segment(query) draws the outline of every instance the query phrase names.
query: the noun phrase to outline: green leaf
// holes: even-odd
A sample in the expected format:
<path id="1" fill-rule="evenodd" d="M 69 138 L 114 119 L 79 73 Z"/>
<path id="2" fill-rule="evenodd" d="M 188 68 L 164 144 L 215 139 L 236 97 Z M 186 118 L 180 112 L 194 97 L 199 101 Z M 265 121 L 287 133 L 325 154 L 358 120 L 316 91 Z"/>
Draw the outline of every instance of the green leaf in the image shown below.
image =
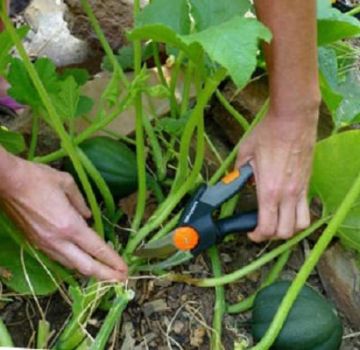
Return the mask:
<path id="1" fill-rule="evenodd" d="M 79 87 L 73 77 L 69 76 L 68 78 L 61 83 L 61 90 L 55 94 L 51 94 L 51 99 L 59 115 L 65 120 L 69 119 L 73 119 L 76 115 L 77 110 L 80 96 Z"/>
<path id="2" fill-rule="evenodd" d="M 0 76 L 4 76 L 6 71 L 7 66 L 11 59 L 11 57 L 10 52 L 14 45 L 13 44 L 9 34 L 7 31 L 4 31 L 0 33 Z M 22 39 L 26 36 L 29 30 L 29 26 L 23 26 L 16 30 L 17 31 L 17 35 Z"/>
<path id="3" fill-rule="evenodd" d="M 70 76 L 74 78 L 77 84 L 77 85 L 82 86 L 86 83 L 87 83 L 90 78 L 89 72 L 85 69 L 77 68 L 69 68 L 64 70 L 60 77 L 61 80 L 65 80 Z"/>
<path id="4" fill-rule="evenodd" d="M 11 64 L 8 75 L 7 74 L 7 79 L 11 86 L 8 90 L 8 94 L 20 103 L 34 107 L 40 107 L 41 103 L 39 96 L 34 87 L 30 79 L 23 63 L 20 59 L 15 58 L 11 60 Z"/>
<path id="5" fill-rule="evenodd" d="M 182 36 L 183 41 L 188 44 L 199 43 L 211 59 L 226 68 L 233 80 L 240 89 L 247 83 L 256 67 L 257 60 L 258 44 L 260 39 L 270 42 L 271 34 L 267 28 L 259 22 L 253 19 L 237 17 L 215 27 L 210 27 L 204 31 L 186 36 Z"/>
<path id="6" fill-rule="evenodd" d="M 198 62 L 201 53 L 198 46 L 191 45 L 191 46 L 186 45 L 181 36 L 177 34 L 174 30 L 162 24 L 154 24 L 150 25 L 147 25 L 143 27 L 133 29 L 128 35 L 129 40 L 152 40 L 156 42 L 162 42 L 179 49 L 185 52 L 194 62 Z"/>
<path id="7" fill-rule="evenodd" d="M 197 31 L 201 31 L 206 29 L 211 26 L 215 26 L 223 23 L 229 20 L 235 16 L 242 16 L 250 9 L 251 5 L 248 0 L 221 0 L 223 1 L 215 0 L 190 0 L 191 6 L 191 12 L 193 17 L 195 21 L 195 26 Z"/>
<path id="8" fill-rule="evenodd" d="M 23 138 L 22 134 L 5 130 L 4 128 L 0 128 L 0 144 L 8 151 L 14 154 L 18 154 L 24 151 L 26 147 L 24 138 Z"/>
<path id="9" fill-rule="evenodd" d="M 323 98 L 332 115 L 335 125 L 338 127 L 349 125 L 360 122 L 360 81 L 357 73 L 351 70 L 344 74 L 339 74 L 338 69 L 338 64 L 344 59 L 341 53 L 337 53 L 335 49 L 327 47 L 323 47 L 319 49 L 320 83 Z"/>
<path id="10" fill-rule="evenodd" d="M 146 87 L 144 92 L 148 94 L 149 96 L 161 99 L 166 98 L 168 98 L 170 95 L 169 89 L 164 86 L 165 85 L 157 84 L 159 85 L 149 86 Z"/>
<path id="11" fill-rule="evenodd" d="M 1 274 L 0 278 L 2 282 L 17 293 L 26 294 L 32 294 L 31 289 L 26 279 L 23 267 L 21 261 L 21 249 L 10 237 L 1 235 L 0 238 L 0 266 Z M 50 294 L 56 291 L 57 287 L 37 260 L 35 259 L 25 252 L 23 252 L 24 256 L 24 263 L 26 270 L 27 276 L 34 290 L 36 295 L 45 295 Z"/>
<path id="12" fill-rule="evenodd" d="M 87 114 L 90 113 L 94 105 L 94 100 L 86 96 L 80 96 L 78 102 L 76 113 L 75 112 L 75 117 L 79 117 Z"/>
<path id="13" fill-rule="evenodd" d="M 343 97 L 341 93 L 337 91 L 338 89 L 338 83 L 337 79 L 338 73 L 338 66 L 336 53 L 334 49 L 326 47 L 320 47 L 318 53 L 319 51 L 319 59 L 320 81 L 320 86 L 323 99 L 331 113 L 334 114 L 336 110 L 339 106 L 343 99 Z"/>
<path id="14" fill-rule="evenodd" d="M 350 71 L 345 81 L 338 86 L 338 90 L 344 97 L 342 102 L 337 109 L 335 115 L 336 123 L 344 126 L 360 122 L 360 78 L 357 73 L 354 73 Z"/>
<path id="15" fill-rule="evenodd" d="M 36 109 L 42 106 L 42 101 L 28 74 L 23 62 L 17 58 L 12 58 L 10 68 L 7 77 L 11 87 L 8 91 L 9 95 L 13 97 L 17 101 L 25 105 L 28 105 Z M 45 88 L 49 93 L 56 94 L 61 88 L 61 80 L 59 80 L 56 72 L 56 68 L 53 62 L 47 58 L 41 58 L 35 62 L 34 66 Z"/>
<path id="16" fill-rule="evenodd" d="M 172 136 L 180 136 L 183 132 L 191 113 L 191 111 L 188 111 L 185 115 L 180 118 L 177 119 L 169 117 L 164 117 L 159 120 L 156 125 L 157 130 L 159 131 L 163 131 Z"/>
<path id="17" fill-rule="evenodd" d="M 320 198 L 324 207 L 324 216 L 335 213 L 343 200 L 346 194 L 351 188 L 354 181 L 360 173 L 360 136 L 360 130 L 355 130 L 341 133 L 326 139 L 318 143 L 316 147 L 311 185 L 311 194 Z M 340 227 L 338 233 L 343 243 L 349 246 L 360 251 L 360 197 L 356 204 L 352 209 L 345 220 Z"/>
<path id="18" fill-rule="evenodd" d="M 360 21 L 353 17 L 346 14 L 341 13 L 339 10 L 332 8 L 330 0 L 317 0 L 318 14 L 318 44 L 323 45 L 338 41 L 339 40 L 347 38 L 355 37 L 360 35 Z"/>
<path id="19" fill-rule="evenodd" d="M 146 6 L 136 18 L 136 27 L 143 27 L 147 25 L 158 24 L 162 24 L 170 28 L 179 34 L 188 34 L 190 31 L 190 25 L 191 25 L 189 13 L 189 6 L 187 0 L 153 0 L 150 4 Z"/>

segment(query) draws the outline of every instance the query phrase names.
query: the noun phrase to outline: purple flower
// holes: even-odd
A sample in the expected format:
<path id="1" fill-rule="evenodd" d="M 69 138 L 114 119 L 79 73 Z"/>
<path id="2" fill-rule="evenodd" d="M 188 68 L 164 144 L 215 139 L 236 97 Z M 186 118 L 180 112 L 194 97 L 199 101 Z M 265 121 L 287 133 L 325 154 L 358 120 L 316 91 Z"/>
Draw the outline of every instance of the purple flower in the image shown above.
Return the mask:
<path id="1" fill-rule="evenodd" d="M 16 111 L 23 108 L 24 106 L 16 102 L 15 100 L 8 96 L 3 96 L 5 97 L 0 97 L 0 105 L 6 106 L 7 107 L 15 111 Z"/>

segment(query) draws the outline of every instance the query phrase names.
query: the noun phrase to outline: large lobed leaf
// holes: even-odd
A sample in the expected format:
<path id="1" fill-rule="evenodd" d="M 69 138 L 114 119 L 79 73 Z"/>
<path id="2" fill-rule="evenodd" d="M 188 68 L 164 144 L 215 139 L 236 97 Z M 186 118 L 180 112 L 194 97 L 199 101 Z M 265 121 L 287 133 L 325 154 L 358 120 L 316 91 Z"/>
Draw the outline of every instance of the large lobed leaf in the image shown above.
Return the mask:
<path id="1" fill-rule="evenodd" d="M 32 294 L 32 290 L 38 295 L 46 295 L 55 292 L 57 288 L 53 281 L 39 262 L 25 251 L 23 253 L 23 266 L 21 259 L 21 250 L 20 246 L 26 243 L 21 234 L 6 215 L 0 211 L 0 280 L 11 289 L 19 293 L 26 294 Z M 61 282 L 57 275 L 56 278 L 60 284 Z M 28 282 L 32 283 L 30 287 Z M 18 244 L 15 240 L 19 240 Z M 26 270 L 27 278 L 25 272 Z"/>
<path id="2" fill-rule="evenodd" d="M 217 26 L 212 26 L 200 32 L 188 35 L 179 35 L 170 28 L 160 24 L 148 25 L 140 28 L 136 28 L 129 33 L 129 39 L 134 40 L 152 40 L 166 43 L 178 48 L 185 52 L 195 63 L 199 63 L 200 52 L 199 45 L 205 51 L 212 60 L 227 69 L 230 76 L 239 87 L 243 87 L 249 79 L 256 66 L 256 58 L 258 50 L 258 44 L 259 40 L 270 41 L 271 35 L 267 28 L 257 21 L 253 19 L 234 17 L 230 20 Z"/>
<path id="3" fill-rule="evenodd" d="M 318 45 L 324 45 L 335 42 L 342 39 L 348 38 L 355 37 L 360 35 L 360 21 L 353 17 L 346 14 L 341 13 L 339 10 L 332 8 L 330 0 L 317 0 L 318 20 Z"/>
<path id="4" fill-rule="evenodd" d="M 189 14 L 189 5 L 187 0 L 154 0 L 147 6 L 141 12 L 136 19 L 136 27 L 143 27 L 147 25 L 158 24 L 162 24 L 170 28 L 175 32 L 179 34 L 188 34 L 190 31 L 190 26 L 191 26 Z"/>
<path id="5" fill-rule="evenodd" d="M 342 59 L 338 57 L 335 49 L 331 47 L 321 47 L 319 50 L 319 58 L 321 89 L 323 98 L 333 117 L 334 123 L 337 127 L 345 126 L 360 122 L 360 80 L 356 71 L 351 69 L 347 69 L 344 74 L 339 74 L 338 69 L 339 63 L 341 64 Z M 354 65 L 357 63 L 349 61 L 348 65 Z"/>
<path id="6" fill-rule="evenodd" d="M 324 215 L 334 214 L 347 193 L 351 188 L 353 183 L 360 173 L 360 130 L 355 130 L 338 134 L 318 143 L 316 149 L 314 161 L 313 173 L 311 181 L 311 194 L 320 198 L 324 207 Z M 360 252 L 360 197 L 345 220 L 340 227 L 338 233 L 343 243 L 348 246 Z"/>
<path id="7" fill-rule="evenodd" d="M 235 16 L 242 16 L 251 8 L 251 3 L 247 0 L 221 0 L 223 1 L 215 0 L 190 0 L 191 6 L 191 12 L 195 22 L 195 27 L 198 32 L 206 29 L 209 27 L 218 25 L 223 23 L 231 19 Z"/>

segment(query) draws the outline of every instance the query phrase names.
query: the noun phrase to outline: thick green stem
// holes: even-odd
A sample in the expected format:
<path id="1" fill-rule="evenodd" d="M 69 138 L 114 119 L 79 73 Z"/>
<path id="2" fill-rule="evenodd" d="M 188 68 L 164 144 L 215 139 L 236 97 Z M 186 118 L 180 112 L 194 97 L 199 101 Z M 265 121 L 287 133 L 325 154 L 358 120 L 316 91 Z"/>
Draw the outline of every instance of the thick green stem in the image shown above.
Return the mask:
<path id="1" fill-rule="evenodd" d="M 360 5 L 359 5 L 355 7 L 346 13 L 349 14 L 347 15 L 354 16 L 360 13 Z"/>
<path id="2" fill-rule="evenodd" d="M 36 152 L 37 145 L 39 132 L 40 126 L 40 118 L 38 113 L 36 112 L 34 112 L 33 116 L 32 125 L 31 136 L 31 140 L 28 155 L 28 160 L 33 160 L 35 156 Z"/>
<path id="3" fill-rule="evenodd" d="M 102 326 L 95 339 L 94 343 L 91 345 L 90 350 L 101 350 L 105 349 L 110 336 L 115 326 L 120 319 L 124 310 L 129 302 L 133 296 L 131 291 L 125 291 L 115 299 L 113 304 L 109 312 L 106 317 Z"/>
<path id="4" fill-rule="evenodd" d="M 145 211 L 146 203 L 146 165 L 145 148 L 143 124 L 143 111 L 142 96 L 140 88 L 135 97 L 135 107 L 136 123 L 135 127 L 136 133 L 136 152 L 137 158 L 138 180 L 138 184 L 137 203 L 135 215 L 132 224 L 132 231 L 137 231 L 140 226 Z M 141 73 L 142 53 L 141 41 L 134 41 L 134 59 L 135 75 L 137 76 Z M 134 17 L 135 19 L 140 10 L 140 0 L 134 0 Z"/>
<path id="5" fill-rule="evenodd" d="M 207 79 L 203 91 L 199 94 L 198 98 L 197 103 L 186 125 L 181 139 L 180 150 L 179 162 L 176 177 L 173 185 L 172 192 L 176 191 L 181 185 L 185 182 L 188 175 L 188 158 L 190 150 L 192 136 L 199 118 L 203 118 L 203 113 L 206 106 L 210 98 L 222 80 L 226 77 L 226 72 L 221 69 L 212 77 Z"/>
<path id="6" fill-rule="evenodd" d="M 203 111 L 209 99 L 225 76 L 225 72 L 221 71 L 214 79 L 209 78 L 208 82 L 200 95 L 196 106 L 191 115 L 184 134 L 187 133 L 191 135 L 186 136 L 182 143 L 183 152 L 189 149 L 192 133 L 192 130 L 198 126 L 197 150 L 196 157 L 193 169 L 190 175 L 186 179 L 182 186 L 161 205 L 149 221 L 148 224 L 138 231 L 129 241 L 126 250 L 126 255 L 131 255 L 144 238 L 155 229 L 164 222 L 184 196 L 193 186 L 196 181 L 202 166 L 204 154 L 204 139 L 203 134 L 204 130 L 203 119 Z"/>
<path id="7" fill-rule="evenodd" d="M 39 323 L 38 327 L 36 347 L 39 349 L 47 349 L 48 347 L 48 342 L 50 338 L 50 323 L 45 320 L 40 320 Z"/>
<path id="8" fill-rule="evenodd" d="M 213 319 L 212 324 L 213 331 L 211 339 L 211 350 L 222 350 L 223 348 L 221 339 L 222 337 L 222 331 L 223 317 L 225 313 L 225 292 L 223 286 L 215 286 L 215 302 Z M 222 276 L 222 271 L 221 264 L 217 247 L 214 246 L 209 249 L 208 253 L 210 257 L 212 264 L 212 268 L 214 276 L 218 278 Z"/>
<path id="9" fill-rule="evenodd" d="M 213 185 L 219 181 L 226 171 L 229 168 L 236 158 L 239 148 L 243 139 L 250 134 L 255 127 L 262 119 L 266 114 L 268 109 L 269 103 L 269 99 L 267 99 L 257 114 L 250 126 L 245 133 L 241 140 L 240 140 L 220 167 L 212 177 L 209 182 L 212 186 Z"/>
<path id="10" fill-rule="evenodd" d="M 119 102 L 112 112 L 107 117 L 103 118 L 96 118 L 97 121 L 93 123 L 85 130 L 75 138 L 74 137 L 73 142 L 76 146 L 90 137 L 98 131 L 103 129 L 126 110 L 129 105 L 132 101 L 133 96 L 131 94 L 127 94 L 123 100 Z M 35 157 L 33 161 L 40 163 L 48 163 L 53 162 L 60 159 L 65 156 L 66 156 L 66 152 L 63 147 L 62 148 L 45 156 L 39 157 Z"/>
<path id="11" fill-rule="evenodd" d="M 112 49 L 109 44 L 100 26 L 88 1 L 89 0 L 80 0 L 83 8 L 88 18 L 90 23 L 96 34 L 109 60 L 113 67 L 113 70 L 119 74 L 120 78 L 125 86 L 125 87 L 129 87 L 129 83 L 123 71 L 121 66 L 115 56 Z"/>
<path id="12" fill-rule="evenodd" d="M 156 168 L 158 180 L 161 181 L 165 179 L 166 175 L 166 165 L 164 161 L 162 151 L 154 130 L 152 125 L 149 119 L 145 114 L 143 117 L 143 122 L 144 128 L 147 134 L 152 150 L 152 155 Z"/>
<path id="13" fill-rule="evenodd" d="M 252 349 L 257 350 L 262 350 L 269 349 L 276 339 L 284 324 L 293 304 L 306 281 L 326 249 L 335 235 L 338 229 L 347 216 L 354 204 L 358 199 L 360 195 L 360 173 L 333 217 L 315 245 L 287 292 L 271 324 L 262 340 Z"/>
<path id="14" fill-rule="evenodd" d="M 227 308 L 227 312 L 230 314 L 235 314 L 239 313 L 244 312 L 252 308 L 255 298 L 258 292 L 263 288 L 267 286 L 276 281 L 279 277 L 289 258 L 291 253 L 290 248 L 282 254 L 280 256 L 274 264 L 270 271 L 263 282 L 258 290 L 252 295 L 238 303 L 233 305 L 229 305 Z"/>
<path id="15" fill-rule="evenodd" d="M 199 287 L 212 287 L 232 283 L 255 271 L 261 267 L 268 263 L 280 255 L 290 248 L 294 246 L 308 236 L 318 229 L 330 219 L 328 217 L 319 220 L 313 224 L 307 229 L 297 235 L 291 239 L 254 261 L 242 268 L 229 274 L 223 276 L 219 278 L 212 278 L 202 279 L 190 278 L 184 275 L 170 274 L 164 277 L 167 279 L 174 281 L 183 282 L 191 285 L 195 285 Z"/>
<path id="16" fill-rule="evenodd" d="M 14 344 L 10 335 L 2 319 L 0 317 L 0 346 L 5 347 L 11 347 L 11 349 L 14 345 Z"/>
<path id="17" fill-rule="evenodd" d="M 97 187 L 103 198 L 107 211 L 108 216 L 111 217 L 115 214 L 116 208 L 113 197 L 105 181 L 99 172 L 83 151 L 79 148 L 77 148 L 78 153 L 81 161 L 84 167 L 88 173 L 93 182 Z M 101 212 L 100 208 L 96 214 L 100 216 L 100 222 L 101 220 Z"/>
<path id="18" fill-rule="evenodd" d="M 222 93 L 218 90 L 216 91 L 216 95 L 219 100 L 223 106 L 234 118 L 241 126 L 245 131 L 249 129 L 250 125 L 244 116 L 243 116 L 230 104 Z"/>

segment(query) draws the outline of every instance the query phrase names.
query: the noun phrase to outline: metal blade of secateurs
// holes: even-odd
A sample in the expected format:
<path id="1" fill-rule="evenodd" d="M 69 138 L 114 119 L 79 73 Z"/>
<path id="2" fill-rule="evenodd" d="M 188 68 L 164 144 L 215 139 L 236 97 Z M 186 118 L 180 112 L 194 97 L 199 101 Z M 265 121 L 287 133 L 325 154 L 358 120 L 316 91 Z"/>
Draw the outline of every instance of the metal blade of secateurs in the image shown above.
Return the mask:
<path id="1" fill-rule="evenodd" d="M 139 257 L 146 258 L 162 258 L 170 256 L 172 254 L 177 252 L 178 250 L 173 243 L 173 231 L 163 238 L 155 241 L 150 242 L 139 248 L 134 254 Z"/>

